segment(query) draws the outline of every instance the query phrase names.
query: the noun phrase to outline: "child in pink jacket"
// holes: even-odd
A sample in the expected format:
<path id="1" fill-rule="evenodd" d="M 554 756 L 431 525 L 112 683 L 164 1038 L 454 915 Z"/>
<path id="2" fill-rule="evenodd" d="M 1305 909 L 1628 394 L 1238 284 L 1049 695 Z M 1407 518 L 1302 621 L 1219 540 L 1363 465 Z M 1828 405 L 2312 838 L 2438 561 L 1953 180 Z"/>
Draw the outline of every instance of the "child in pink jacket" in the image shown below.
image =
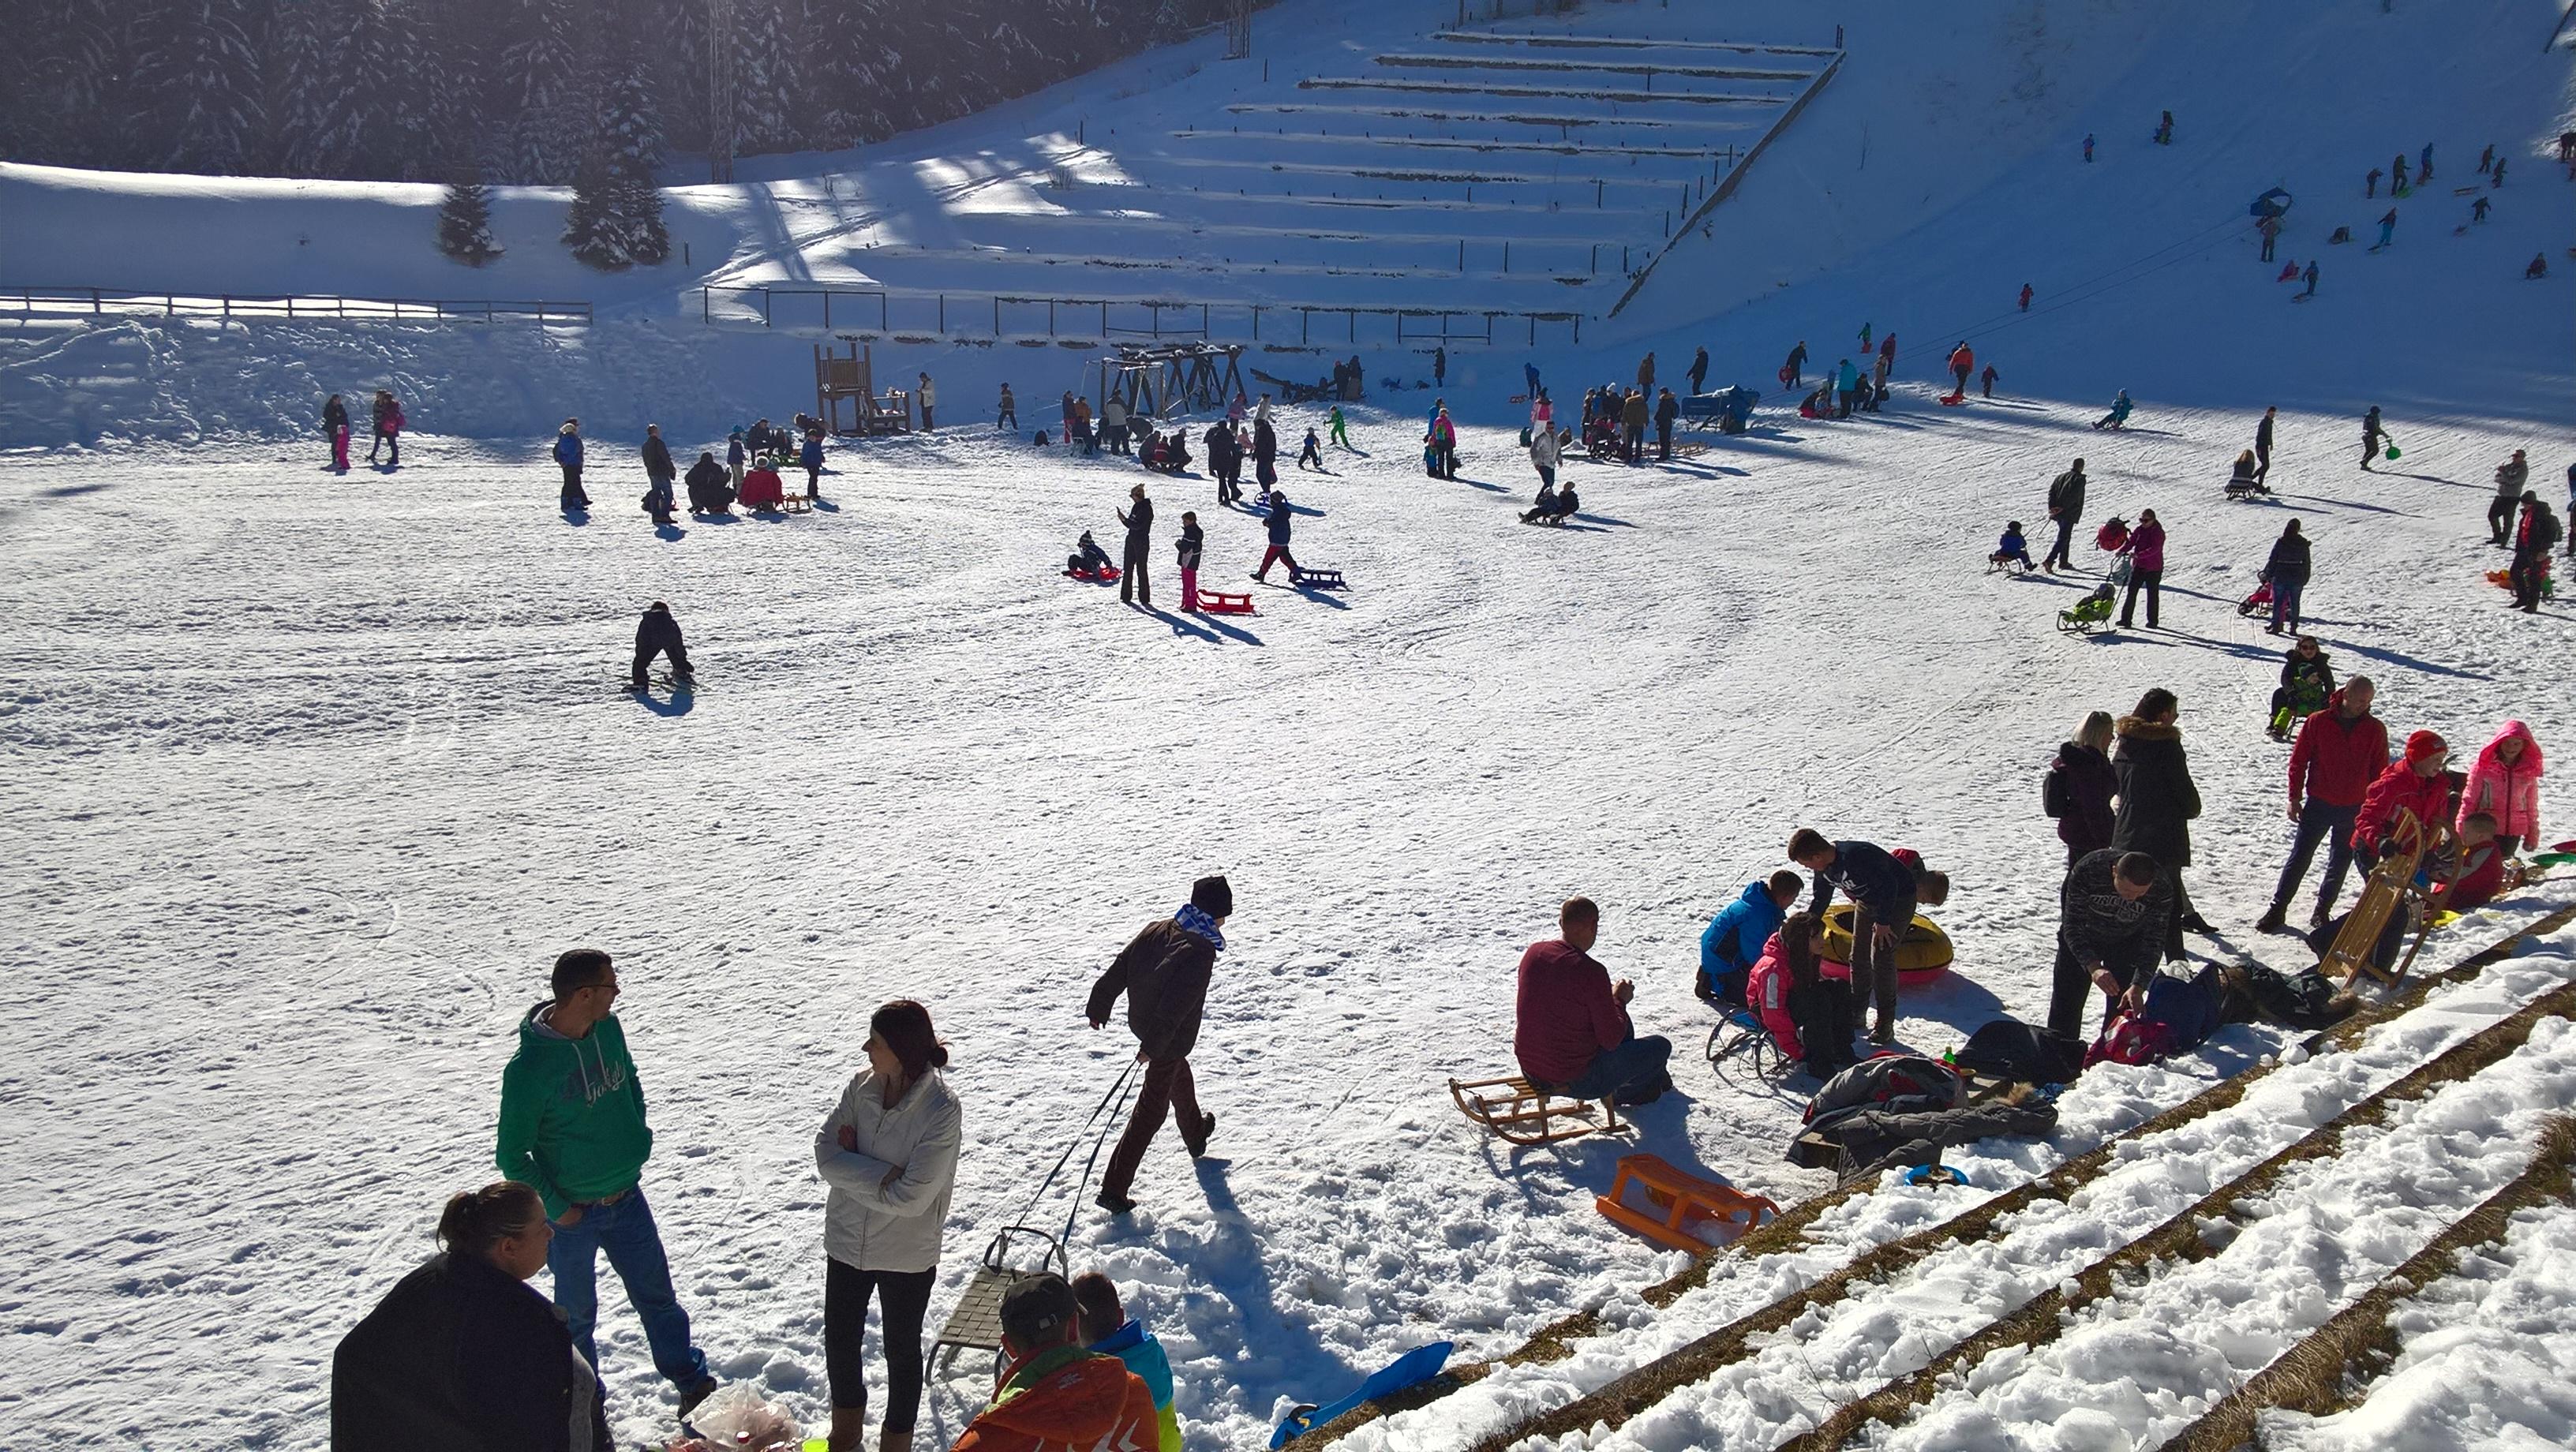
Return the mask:
<path id="1" fill-rule="evenodd" d="M 2484 812 L 2494 817 L 2497 838 L 2510 851 L 2517 840 L 2525 851 L 2537 851 L 2541 845 L 2537 789 L 2544 769 L 2543 755 L 2526 723 L 2511 719 L 2478 754 L 2460 798 L 2459 824 L 2464 828 L 2470 814 Z"/>

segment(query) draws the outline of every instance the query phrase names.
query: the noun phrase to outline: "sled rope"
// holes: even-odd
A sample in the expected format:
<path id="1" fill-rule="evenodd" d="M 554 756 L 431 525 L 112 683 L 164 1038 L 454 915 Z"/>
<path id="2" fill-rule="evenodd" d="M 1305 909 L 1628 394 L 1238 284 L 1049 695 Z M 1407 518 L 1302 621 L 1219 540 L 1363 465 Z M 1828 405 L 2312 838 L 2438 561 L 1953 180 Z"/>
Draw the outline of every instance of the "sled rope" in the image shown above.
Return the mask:
<path id="1" fill-rule="evenodd" d="M 1115 1108 L 1123 1108 L 1132 1077 L 1140 1060 L 1132 1060 L 1115 1087 L 1116 1106 L 1101 1124 L 1093 1138 L 1091 1151 L 1070 1201 L 1062 1240 L 1069 1242 L 1083 1202 L 1083 1193 L 1087 1188 L 1101 1151 L 1111 1131 L 1119 1125 L 1119 1116 Z"/>
<path id="2" fill-rule="evenodd" d="M 1085 1136 L 1110 1108 L 1113 1100 L 1123 1102 L 1125 1092 L 1136 1069 L 1136 1062 L 1131 1059 L 1116 1081 L 1067 1144 L 1058 1160 L 1028 1198 L 1022 1210 L 1014 1219 L 1014 1223 L 1025 1223 L 1037 1205 L 1068 1163 Z M 1106 1138 L 1105 1125 L 1094 1142 L 1093 1156 L 1096 1161 L 1099 1143 Z M 1067 1231 L 1069 1236 L 1072 1221 L 1068 1216 Z M 1085 1175 L 1087 1181 L 1090 1167 L 1087 1162 Z M 1078 1191 L 1075 1198 L 1078 1207 Z M 1114 1115 L 1109 1122 L 1115 1123 Z"/>

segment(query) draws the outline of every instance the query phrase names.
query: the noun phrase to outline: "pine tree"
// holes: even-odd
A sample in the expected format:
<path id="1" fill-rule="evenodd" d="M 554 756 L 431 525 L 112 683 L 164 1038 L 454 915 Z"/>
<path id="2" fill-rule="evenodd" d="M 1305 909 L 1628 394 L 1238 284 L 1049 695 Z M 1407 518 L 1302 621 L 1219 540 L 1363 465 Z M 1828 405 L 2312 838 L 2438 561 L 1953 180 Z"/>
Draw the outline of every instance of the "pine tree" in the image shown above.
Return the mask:
<path id="1" fill-rule="evenodd" d="M 736 0 L 735 9 L 736 103 L 736 150 L 739 155 L 794 150 L 799 140 L 795 127 L 798 54 L 795 35 L 787 24 L 783 7 L 799 0 Z"/>
<path id="2" fill-rule="evenodd" d="M 134 119 L 140 159 L 159 169 L 221 175 L 244 173 L 265 136 L 259 57 L 249 35 L 250 12 L 245 0 L 163 0 L 140 15 L 134 31 L 141 44 L 135 56 L 133 93 L 140 103 Z"/>
<path id="3" fill-rule="evenodd" d="M 657 91 L 664 99 L 660 109 L 670 147 L 683 152 L 703 152 L 709 145 L 709 95 L 711 67 L 706 0 L 661 0 L 660 39 L 649 47 L 657 63 L 653 76 Z"/>
<path id="4" fill-rule="evenodd" d="M 623 177 L 639 177 L 649 182 L 662 160 L 665 143 L 659 112 L 640 67 L 630 65 L 621 73 L 603 98 L 599 142 L 611 171 Z"/>
<path id="5" fill-rule="evenodd" d="M 364 29 L 358 64 L 365 101 L 362 150 L 364 174 L 379 179 L 406 180 L 436 175 L 429 155 L 432 138 L 417 0 L 353 0 L 359 8 L 373 8 L 372 22 Z"/>
<path id="6" fill-rule="evenodd" d="M 514 34 L 503 53 L 498 91 L 511 128 L 506 150 L 509 174 L 520 181 L 557 184 L 574 173 L 582 139 L 576 120 L 575 47 L 570 8 L 563 0 L 524 0 L 515 10 Z"/>
<path id="7" fill-rule="evenodd" d="M 576 176 L 563 239 L 575 258 L 591 266 L 611 270 L 629 266 L 632 260 L 625 251 L 623 229 L 616 224 L 611 193 L 616 181 L 600 156 L 585 161 Z"/>
<path id="8" fill-rule="evenodd" d="M 1149 26 L 1149 38 L 1154 44 L 1163 45 L 1175 43 L 1186 38 L 1188 25 L 1180 0 L 1162 0 Z"/>
<path id="9" fill-rule="evenodd" d="M 0 155 L 79 166 L 111 165 L 121 160 L 119 130 L 109 105 L 124 58 L 122 17 L 111 10 L 109 0 L 10 0 L 0 8 L 0 35 L 8 36 L 14 49 L 10 81 L 0 87 Z"/>
<path id="10" fill-rule="evenodd" d="M 463 169 L 474 169 L 483 149 L 480 137 L 484 80 L 482 33 L 471 30 L 472 17 L 460 0 L 417 0 L 419 38 L 418 93 L 424 133 L 421 144 L 429 174 L 453 176 Z"/>
<path id="11" fill-rule="evenodd" d="M 872 4 L 855 7 L 823 6 L 810 15 L 807 54 L 812 82 L 807 91 L 814 104 L 805 126 L 809 143 L 818 149 L 839 150 L 901 131 L 887 102 L 905 89 L 900 60 L 873 26 L 892 18 L 885 6 Z"/>
<path id="12" fill-rule="evenodd" d="M 439 214 L 438 247 L 443 254 L 477 268 L 502 254 L 503 249 L 491 235 L 489 193 L 478 173 L 469 170 L 447 188 Z"/>
<path id="13" fill-rule="evenodd" d="M 612 203 L 622 235 L 622 248 L 633 262 L 655 266 L 667 260 L 672 247 L 662 217 L 662 199 L 650 177 L 620 176 L 612 182 Z"/>
<path id="14" fill-rule="evenodd" d="M 339 83 L 325 26 L 326 0 L 278 0 L 269 31 L 269 85 L 267 111 L 271 129 L 265 164 L 277 174 L 292 177 L 329 176 L 336 170 L 322 148 L 330 119 L 326 105 L 330 88 Z"/>

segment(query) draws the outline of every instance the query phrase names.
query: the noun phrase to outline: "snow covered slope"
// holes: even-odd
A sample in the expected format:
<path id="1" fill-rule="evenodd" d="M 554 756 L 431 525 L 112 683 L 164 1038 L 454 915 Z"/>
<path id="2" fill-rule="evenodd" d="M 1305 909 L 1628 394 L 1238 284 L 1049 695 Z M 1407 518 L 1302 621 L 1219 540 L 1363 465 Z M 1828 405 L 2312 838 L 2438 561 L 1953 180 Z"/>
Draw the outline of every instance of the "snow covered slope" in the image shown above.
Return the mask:
<path id="1" fill-rule="evenodd" d="M 1863 317 L 1901 332 L 1900 388 L 1884 413 L 1837 426 L 1785 418 L 1665 469 L 1575 465 L 1587 516 L 1563 533 L 1518 525 L 1517 352 L 1452 357 L 1470 478 L 1437 484 L 1412 465 L 1426 391 L 1379 392 L 1330 478 L 1291 473 L 1301 560 L 1351 572 L 1347 598 L 1264 589 L 1244 621 L 1136 614 L 1051 572 L 1140 475 L 967 429 L 841 451 L 815 516 L 648 530 L 625 449 L 649 416 L 692 457 L 741 417 L 801 406 L 807 341 L 701 329 L 649 287 L 593 330 L 0 323 L 1 606 L 17 624 L 0 701 L 0 962 L 18 988 L 0 1090 L 18 1128 L 0 1154 L 17 1425 L 75 1444 L 318 1446 L 332 1341 L 426 1244 L 438 1196 L 487 1177 L 494 1081 L 547 961 L 575 941 L 617 951 L 660 1142 L 648 1180 L 702 1339 L 726 1372 L 819 1414 L 819 1200 L 806 1145 L 881 1000 L 921 996 L 954 1046 L 970 1134 L 935 1317 L 1115 1075 L 1126 1041 L 1078 1022 L 1090 974 L 1201 870 L 1227 870 L 1239 896 L 1201 1061 L 1221 1159 L 1150 1155 L 1133 1222 L 1076 1217 L 1075 1263 L 1111 1270 L 1172 1348 L 1194 1445 L 1257 1446 L 1287 1403 L 1327 1400 L 1403 1349 L 1447 1336 L 1484 1358 L 1586 1304 L 1629 1339 L 1381 1430 L 1443 1445 L 1580 1393 L 1703 1323 L 1635 1298 L 1678 1265 L 1592 1213 L 1618 1153 L 1640 1147 L 1789 1201 L 1822 1183 L 1779 1162 L 1795 1097 L 1717 1080 L 1694 1057 L 1711 1020 L 1687 995 L 1698 927 L 1805 822 L 1919 847 L 1955 874 L 1960 973 L 1905 1003 L 1907 1041 L 1938 1051 L 1999 1010 L 2036 1017 L 2046 997 L 2058 846 L 2036 808 L 2036 772 L 2083 713 L 2175 688 L 2204 797 L 2194 897 L 2244 947 L 2285 845 L 2278 750 L 2258 735 L 2276 644 L 2230 611 L 2289 513 L 2317 538 L 2313 623 L 2342 670 L 2369 670 L 2394 729 L 2434 726 L 2466 751 L 2518 714 L 2552 746 L 2576 739 L 2565 606 L 2524 619 L 2481 579 L 2488 470 L 2519 446 L 2551 482 L 2566 467 L 2567 281 L 2520 282 L 2520 260 L 2569 234 L 2568 194 L 2540 154 L 2567 109 L 2565 56 L 2539 57 L 2546 7 L 2520 2 L 2232 23 L 2219 7 L 2045 6 L 1948 22 L 1889 7 L 1850 19 L 1851 68 L 1612 325 L 1538 358 L 1562 399 L 1657 347 L 1668 377 L 1706 339 L 1724 377 L 1758 383 L 1802 332 L 1825 364 Z M 1458 1119 L 1441 1081 L 1507 1068 L 1512 960 L 1573 891 L 1605 903 L 1604 960 L 1641 980 L 1640 1023 L 1676 1039 L 1682 1094 L 1642 1113 L 1636 1139 L 1510 1152 Z M 2077 586 L 1980 575 L 1982 555 L 2076 451 L 2092 461 L 2094 516 L 2155 506 L 2174 531 L 2165 630 L 2070 641 L 2049 626 Z M 2302 194 L 2283 255 L 2305 257 L 2320 222 L 2367 220 L 2356 175 L 2432 139 L 2447 183 L 2492 139 L 2517 167 L 2483 232 L 2448 236 L 2446 194 L 2411 200 L 2389 253 L 2331 248 L 2318 301 L 2293 306 L 2236 232 L 2246 198 L 2277 181 Z M 1961 1155 L 1985 1182 L 2032 1172 L 2279 1046 L 2279 1034 L 2239 1028 L 2191 1060 L 2076 1086 L 2061 1143 Z M 398 475 L 326 476 L 308 423 L 321 393 L 398 385 L 418 426 Z M 1079 353 L 878 346 L 880 368 L 935 367 L 958 420 L 1012 377 L 1033 426 Z M 675 604 L 710 687 L 638 705 L 611 688 L 638 607 Z M 2001 312 L 2025 279 L 2051 308 L 1992 333 L 2007 397 L 1960 411 L 1930 403 L 1931 349 Z M 609 1289 L 601 1343 L 623 1433 L 668 1429 L 631 1315 Z M 593 423 L 595 520 L 564 525 L 536 442 L 566 412 Z M 1160 510 L 1209 522 L 1211 584 L 1257 560 L 1259 530 L 1196 481 L 1154 482 Z M 2275 505 L 2222 503 L 2223 468 L 2267 402 L 2283 405 Z M 1925 199 L 1939 97 L 1996 126 Z M 2560 885 L 2474 917 L 2427 952 L 2441 964 L 2565 899 Z M 157 285 L 373 288 L 357 270 L 294 278 L 235 262 Z M 934 1387 L 922 1444 L 953 1434 L 983 1391 L 973 1357 Z M 2369 476 L 2353 468 L 2353 413 L 2383 401 L 2406 458 Z M 1895 1197 L 1866 1207 L 1841 1245 L 1938 1206 Z M 1028 136 L 1048 97 L 946 131 Z M 2557 1086 L 2566 1044 L 2535 1036 L 2522 1085 Z M 2087 430 L 2114 385 L 2142 400 L 2129 433 Z M 1806 7 L 1741 7 L 1770 36 L 1815 24 Z M 2556 945 L 2515 968 L 2516 993 L 2565 975 Z M 2479 1099 L 2462 1122 L 2520 1131 L 2524 1108 Z M 531 268 L 551 249 L 531 219 L 503 227 Z M 2003 43 L 2031 15 L 2053 38 L 2027 62 Z M 2164 104 L 2182 123 L 2173 151 L 2141 144 Z M 2454 1164 L 2423 1134 L 2393 1164 Z M 143 247 L 102 210 L 97 245 Z M 1370 349 L 1373 381 L 1421 361 Z M 2438 1014 L 2397 1038 L 2430 1051 Z"/>

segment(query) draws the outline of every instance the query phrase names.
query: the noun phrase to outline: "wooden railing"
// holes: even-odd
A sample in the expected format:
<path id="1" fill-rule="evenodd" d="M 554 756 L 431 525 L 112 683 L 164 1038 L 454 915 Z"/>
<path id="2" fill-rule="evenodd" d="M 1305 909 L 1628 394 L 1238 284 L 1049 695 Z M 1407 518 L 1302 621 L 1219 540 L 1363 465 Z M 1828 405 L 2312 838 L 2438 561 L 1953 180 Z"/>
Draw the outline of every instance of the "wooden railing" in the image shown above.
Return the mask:
<path id="1" fill-rule="evenodd" d="M 284 318 L 383 321 L 532 321 L 585 327 L 593 321 L 593 304 L 583 301 L 473 300 L 362 298 L 307 294 L 275 295 L 142 292 L 86 287 L 0 286 L 0 313 L 13 309 L 24 314 L 150 315 L 244 319 Z"/>

